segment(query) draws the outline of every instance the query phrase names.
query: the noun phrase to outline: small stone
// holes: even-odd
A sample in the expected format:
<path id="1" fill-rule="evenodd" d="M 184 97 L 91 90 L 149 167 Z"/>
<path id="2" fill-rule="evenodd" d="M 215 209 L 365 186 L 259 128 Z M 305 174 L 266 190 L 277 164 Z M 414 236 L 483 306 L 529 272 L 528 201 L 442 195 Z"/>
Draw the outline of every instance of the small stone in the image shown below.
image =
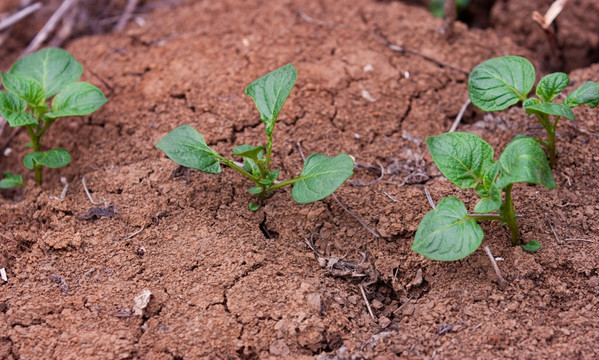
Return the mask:
<path id="1" fill-rule="evenodd" d="M 358 302 L 358 297 L 353 295 L 352 295 L 348 297 L 347 296 L 347 300 L 353 305 L 356 305 Z"/>
<path id="2" fill-rule="evenodd" d="M 317 293 L 311 293 L 306 296 L 306 300 L 310 309 L 318 313 L 320 313 L 322 309 L 322 301 L 321 296 Z"/>
<path id="3" fill-rule="evenodd" d="M 415 309 L 414 305 L 407 303 L 409 304 L 405 304 L 402 310 L 402 315 L 406 316 L 410 316 L 414 314 L 415 310 Z"/>
<path id="4" fill-rule="evenodd" d="M 381 316 L 378 321 L 380 327 L 385 328 L 391 323 L 391 320 L 384 316 Z"/>
<path id="5" fill-rule="evenodd" d="M 272 355 L 277 356 L 288 356 L 290 353 L 290 349 L 282 339 L 280 339 L 272 342 L 269 347 L 269 351 Z"/>
<path id="6" fill-rule="evenodd" d="M 375 299 L 371 302 L 371 306 L 375 309 L 379 310 L 383 308 L 384 306 L 384 304 L 378 300 L 376 299 Z"/>

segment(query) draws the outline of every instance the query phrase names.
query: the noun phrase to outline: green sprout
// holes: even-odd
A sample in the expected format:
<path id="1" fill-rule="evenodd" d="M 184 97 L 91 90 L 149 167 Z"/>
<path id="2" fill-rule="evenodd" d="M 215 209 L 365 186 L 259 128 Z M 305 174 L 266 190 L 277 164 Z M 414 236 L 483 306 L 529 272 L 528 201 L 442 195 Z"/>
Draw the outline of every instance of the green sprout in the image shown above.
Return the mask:
<path id="1" fill-rule="evenodd" d="M 221 164 L 226 165 L 240 173 L 255 185 L 247 190 L 252 194 L 258 195 L 260 201 L 275 190 L 293 184 L 291 195 L 294 200 L 303 204 L 320 200 L 335 192 L 353 173 L 353 159 L 344 153 L 331 158 L 321 154 L 312 154 L 306 159 L 300 176 L 284 181 L 278 181 L 279 170 L 271 170 L 272 149 L 274 128 L 279 114 L 297 79 L 297 71 L 290 63 L 280 68 L 255 80 L 246 88 L 245 93 L 253 99 L 264 123 L 267 137 L 266 146 L 240 145 L 233 149 L 232 156 L 243 158 L 243 163 L 239 163 L 220 155 L 208 146 L 199 132 L 187 125 L 180 126 L 169 133 L 155 145 L 173 161 L 183 166 L 211 174 L 222 173 Z M 254 212 L 260 207 L 250 202 L 249 207 Z"/>
<path id="2" fill-rule="evenodd" d="M 524 136 L 518 136 L 506 146 L 498 161 L 494 161 L 494 149 L 478 135 L 457 132 L 444 134 L 426 139 L 427 144 L 435 163 L 444 176 L 459 188 L 466 189 L 474 188 L 481 197 L 474 209 L 475 214 L 469 214 L 464 204 L 456 197 L 448 197 L 441 200 L 434 209 L 428 212 L 421 221 L 414 239 L 412 250 L 433 260 L 450 261 L 462 259 L 476 250 L 483 240 L 483 232 L 477 221 L 490 220 L 499 221 L 510 229 L 513 245 L 520 245 L 529 251 L 537 251 L 541 245 L 534 240 L 522 245 L 512 197 L 512 185 L 520 182 L 543 185 L 548 189 L 554 189 L 556 185 L 544 152 L 535 139 Z"/>
<path id="3" fill-rule="evenodd" d="M 70 162 L 71 156 L 67 150 L 60 148 L 43 151 L 42 138 L 50 126 L 59 118 L 70 116 L 81 116 L 91 114 L 99 108 L 107 101 L 103 93 L 92 84 L 77 81 L 82 74 L 82 66 L 67 51 L 57 48 L 46 48 L 22 58 L 15 63 L 8 72 L 1 72 L 2 84 L 7 91 L 0 91 L 0 113 L 7 121 L 11 127 L 24 127 L 30 136 L 33 152 L 27 154 L 24 158 L 24 165 L 35 172 L 35 179 L 38 184 L 42 185 L 42 167 L 57 168 L 65 166 Z M 15 174 L 6 175 L 1 186 L 22 185 L 22 177 L 15 181 Z"/>
<path id="4" fill-rule="evenodd" d="M 470 74 L 468 81 L 469 96 L 473 104 L 484 111 L 501 111 L 521 101 L 527 114 L 534 114 L 547 133 L 547 140 L 536 139 L 548 150 L 550 167 L 554 168 L 556 164 L 556 156 L 555 133 L 559 120 L 564 117 L 574 121 L 575 115 L 571 109 L 579 105 L 588 105 L 591 109 L 599 105 L 599 84 L 592 81 L 585 82 L 572 92 L 560 104 L 554 101 L 570 82 L 569 75 L 559 72 L 550 74 L 542 78 L 537 85 L 536 90 L 537 98 L 527 98 L 535 82 L 535 70 L 532 64 L 524 58 L 516 56 L 506 56 L 491 59 L 484 62 L 475 67 Z"/>

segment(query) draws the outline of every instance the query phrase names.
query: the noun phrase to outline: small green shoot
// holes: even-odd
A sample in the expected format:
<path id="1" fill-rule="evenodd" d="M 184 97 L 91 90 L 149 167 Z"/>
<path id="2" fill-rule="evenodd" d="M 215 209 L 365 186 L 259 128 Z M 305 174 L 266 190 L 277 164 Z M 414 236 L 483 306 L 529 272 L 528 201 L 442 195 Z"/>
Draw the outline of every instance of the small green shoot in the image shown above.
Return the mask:
<path id="1" fill-rule="evenodd" d="M 56 48 L 47 48 L 31 54 L 18 60 L 11 68 L 8 73 L 1 72 L 2 84 L 7 91 L 0 91 L 0 113 L 7 121 L 11 127 L 24 126 L 31 139 L 31 145 L 33 152 L 26 155 L 23 162 L 27 168 L 35 171 L 35 178 L 38 184 L 42 185 L 42 167 L 59 168 L 67 165 L 70 161 L 71 157 L 67 150 L 60 148 L 43 151 L 42 138 L 48 129 L 58 118 L 70 116 L 81 116 L 90 114 L 97 110 L 107 101 L 102 91 L 87 82 L 78 82 L 83 70 L 81 66 L 70 53 L 62 49 Z"/>
<path id="2" fill-rule="evenodd" d="M 4 175 L 5 175 L 4 179 L 0 180 L 0 189 L 7 189 L 12 188 L 18 186 L 25 186 L 22 176 L 20 175 L 13 174 L 7 171 L 4 171 Z"/>
<path id="3" fill-rule="evenodd" d="M 306 160 L 300 175 L 290 180 L 278 181 L 279 171 L 271 169 L 273 134 L 277 118 L 297 79 L 297 71 L 290 63 L 280 68 L 254 81 L 247 87 L 245 93 L 253 99 L 264 123 L 267 137 L 266 146 L 239 145 L 234 148 L 231 156 L 243 158 L 243 163 L 239 163 L 220 155 L 206 144 L 201 134 L 190 126 L 184 125 L 178 127 L 166 135 L 156 146 L 160 149 L 172 160 L 180 165 L 211 174 L 221 174 L 221 164 L 229 166 L 253 182 L 253 186 L 247 191 L 258 196 L 261 202 L 267 194 L 288 185 L 293 185 L 291 193 L 292 198 L 299 203 L 308 203 L 320 200 L 328 196 L 340 187 L 353 173 L 353 159 L 344 153 L 331 158 L 320 154 L 312 154 Z M 251 202 L 248 207 L 253 211 L 258 210 L 259 206 Z"/>
<path id="4" fill-rule="evenodd" d="M 563 117 L 574 120 L 575 116 L 571 109 L 579 105 L 588 105 L 591 109 L 599 105 L 599 84 L 592 81 L 585 82 L 566 97 L 561 104 L 554 101 L 570 82 L 569 75 L 560 72 L 549 74 L 541 79 L 537 85 L 536 90 L 537 97 L 527 97 L 533 87 L 535 80 L 535 70 L 532 64 L 523 57 L 513 56 L 505 56 L 491 59 L 484 62 L 475 67 L 469 75 L 468 84 L 469 95 L 473 104 L 484 111 L 501 111 L 521 101 L 527 114 L 534 114 L 547 133 L 547 140 L 536 139 L 548 150 L 550 167 L 554 169 L 556 162 L 556 155 L 555 134 L 558 122 Z"/>
<path id="5" fill-rule="evenodd" d="M 475 214 L 469 214 L 464 204 L 456 197 L 448 197 L 441 200 L 434 210 L 429 211 L 421 221 L 414 239 L 412 250 L 433 260 L 450 261 L 462 259 L 476 250 L 483 240 L 483 232 L 476 221 L 487 220 L 498 221 L 508 226 L 511 232 L 513 245 L 522 245 L 511 194 L 513 184 L 521 182 L 544 185 L 547 189 L 553 189 L 556 185 L 544 152 L 535 139 L 524 136 L 518 136 L 505 148 L 498 161 L 494 162 L 494 149 L 487 143 L 475 134 L 454 132 L 427 138 L 426 142 L 436 165 L 446 178 L 459 188 L 466 189 L 474 188 L 481 197 L 474 209 Z M 524 249 L 533 249 L 538 242 L 530 240 Z"/>

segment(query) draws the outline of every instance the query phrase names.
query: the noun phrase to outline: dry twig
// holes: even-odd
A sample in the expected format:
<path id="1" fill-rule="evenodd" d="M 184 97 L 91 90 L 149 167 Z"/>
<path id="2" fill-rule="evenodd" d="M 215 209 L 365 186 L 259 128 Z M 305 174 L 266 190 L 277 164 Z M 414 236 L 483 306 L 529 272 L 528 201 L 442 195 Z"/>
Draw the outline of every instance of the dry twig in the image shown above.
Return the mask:
<path id="1" fill-rule="evenodd" d="M 134 12 L 138 2 L 138 0 L 128 0 L 127 3 L 126 7 L 123 13 L 114 28 L 114 31 L 119 31 L 123 30 L 129 21 L 132 16 L 133 12 Z"/>
<path id="2" fill-rule="evenodd" d="M 506 287 L 507 286 L 507 282 L 505 280 L 502 276 L 499 268 L 496 262 L 494 257 L 491 252 L 488 246 L 485 246 L 484 249 L 488 256 L 492 264 L 499 281 L 499 283 L 502 287 Z"/>
<path id="3" fill-rule="evenodd" d="M 62 3 L 35 37 L 21 55 L 22 56 L 29 54 L 37 50 L 55 28 L 58 23 L 68 10 L 76 6 L 76 5 L 79 0 L 64 0 L 64 2 Z"/>
<path id="4" fill-rule="evenodd" d="M 42 6 L 41 2 L 37 2 L 28 6 L 8 17 L 0 21 L 0 32 L 10 27 L 26 17 L 32 14 L 36 11 L 40 9 Z"/>
<path id="5" fill-rule="evenodd" d="M 372 319 L 375 319 L 369 302 L 366 296 L 363 286 L 361 284 L 357 285 L 359 286 L 361 293 L 364 299 L 369 313 Z"/>
<path id="6" fill-rule="evenodd" d="M 448 132 L 455 132 L 468 106 L 471 102 L 470 98 L 469 97 L 460 110 L 456 118 L 453 123 Z"/>

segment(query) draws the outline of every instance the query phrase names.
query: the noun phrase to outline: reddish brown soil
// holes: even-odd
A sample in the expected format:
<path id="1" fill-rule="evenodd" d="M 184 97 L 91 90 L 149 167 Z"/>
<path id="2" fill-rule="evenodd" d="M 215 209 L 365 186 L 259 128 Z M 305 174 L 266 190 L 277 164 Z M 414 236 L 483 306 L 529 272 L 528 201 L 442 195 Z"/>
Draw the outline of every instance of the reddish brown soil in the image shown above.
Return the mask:
<path id="1" fill-rule="evenodd" d="M 599 123 L 597 110 L 577 109 L 577 123 L 561 123 L 555 191 L 521 184 L 513 189 L 523 237 L 540 241 L 544 248 L 532 255 L 510 245 L 508 231 L 497 224 L 483 224 L 485 239 L 509 285 L 501 289 L 486 255 L 481 249 L 462 261 L 443 263 L 428 260 L 409 250 L 416 228 L 429 207 L 421 183 L 426 184 L 435 201 L 453 193 L 473 208 L 475 192 L 459 192 L 435 170 L 423 138 L 447 131 L 467 97 L 466 74 L 416 56 L 394 52 L 369 34 L 375 32 L 393 43 L 466 71 L 487 58 L 506 54 L 533 55 L 491 31 L 468 30 L 458 23 L 456 36 L 448 41 L 436 34 L 440 23 L 421 8 L 364 0 L 347 2 L 294 0 L 271 2 L 230 0 L 194 2 L 152 13 L 144 27 L 132 24 L 124 33 L 83 38 L 67 48 L 84 64 L 84 79 L 102 87 L 110 101 L 92 116 L 62 120 L 48 132 L 47 146 L 68 148 L 74 158 L 67 168 L 45 171 L 45 184 L 39 188 L 27 172 L 27 189 L 2 192 L 0 266 L 6 268 L 9 282 L 0 284 L 0 357 L 8 359 L 96 359 L 293 358 L 343 359 L 348 358 L 550 358 L 598 358 L 599 227 L 598 146 Z M 383 236 L 377 240 L 331 198 L 309 205 L 295 204 L 286 190 L 275 194 L 257 213 L 248 211 L 248 183 L 228 168 L 220 177 L 189 171 L 182 177 L 171 176 L 177 166 L 153 146 L 169 131 L 185 123 L 197 128 L 214 149 L 226 155 L 238 144 L 264 142 L 264 129 L 252 102 L 242 91 L 252 80 L 290 61 L 298 68 L 299 80 L 283 111 L 275 133 L 275 165 L 287 179 L 302 170 L 297 141 L 306 153 L 350 153 L 360 163 L 385 166 L 384 180 L 362 188 L 348 183 L 336 192 L 338 198 Z M 499 151 L 518 133 L 538 133 L 537 123 L 516 107 L 510 111 L 486 115 L 469 108 L 459 130 L 478 133 Z M 322 269 L 303 240 L 317 233 L 329 242 L 327 255 L 346 256 L 345 261 L 356 262 L 366 253 L 365 269 L 344 276 Z M 115 206 L 115 217 L 79 221 L 92 205 L 82 189 L 82 176 L 95 197 Z M 13 154 L 0 160 L 1 170 L 25 173 L 21 163 L 27 139 L 23 133 L 13 141 Z M 131 316 L 134 298 L 147 289 L 154 295 L 142 316 Z M 575 84 L 599 78 L 598 65 L 571 74 Z M 353 181 L 376 180 L 378 171 L 357 167 Z M 370 317 L 358 286 L 375 278 L 377 282 L 365 288 L 376 319 Z M 71 187 L 64 201 L 49 198 L 61 192 L 60 176 L 66 177 Z M 330 25 L 305 21 L 299 11 Z"/>

